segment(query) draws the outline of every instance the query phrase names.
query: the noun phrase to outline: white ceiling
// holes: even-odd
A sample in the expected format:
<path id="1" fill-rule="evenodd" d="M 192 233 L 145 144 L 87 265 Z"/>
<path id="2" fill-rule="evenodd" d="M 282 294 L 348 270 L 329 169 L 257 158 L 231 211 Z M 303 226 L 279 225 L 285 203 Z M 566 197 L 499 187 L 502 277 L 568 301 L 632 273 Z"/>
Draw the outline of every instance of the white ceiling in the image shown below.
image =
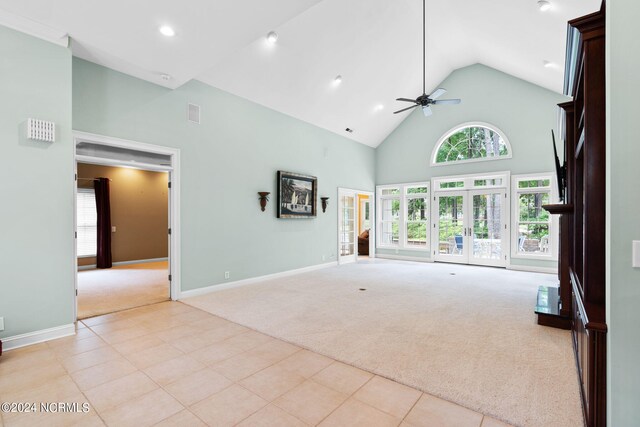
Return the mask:
<path id="1" fill-rule="evenodd" d="M 50 39 L 60 38 L 66 33 L 72 38 L 74 55 L 170 88 L 176 88 L 193 78 L 373 147 L 377 146 L 409 113 L 393 115 L 393 111 L 409 105 L 394 101 L 398 97 L 416 98 L 422 91 L 422 2 L 418 0 L 197 0 L 182 1 L 161 0 L 0 0 L 0 23 Z M 598 10 L 601 0 L 551 0 L 553 8 L 543 14 L 534 0 L 427 0 L 427 93 L 433 89 L 454 70 L 472 64 L 481 63 L 557 92 L 562 91 L 567 20 Z M 158 27 L 166 24 L 176 29 L 176 37 L 167 38 L 159 34 Z M 274 46 L 266 42 L 265 35 L 274 29 L 280 37 Z M 343 83 L 336 87 L 332 81 L 336 75 L 343 75 Z M 544 68 L 543 61 L 551 61 L 556 67 Z M 169 81 L 162 80 L 161 73 L 173 76 Z M 434 115 L 439 108 L 456 108 L 452 106 L 434 106 Z M 355 130 L 350 134 L 343 130 L 348 127 Z"/>

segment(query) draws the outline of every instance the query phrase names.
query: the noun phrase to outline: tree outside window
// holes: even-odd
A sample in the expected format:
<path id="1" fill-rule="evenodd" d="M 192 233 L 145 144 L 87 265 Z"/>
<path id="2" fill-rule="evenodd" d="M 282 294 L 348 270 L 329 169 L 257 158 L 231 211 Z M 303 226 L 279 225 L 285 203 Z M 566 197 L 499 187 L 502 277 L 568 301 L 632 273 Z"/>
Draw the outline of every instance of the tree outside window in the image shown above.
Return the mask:
<path id="1" fill-rule="evenodd" d="M 483 125 L 478 124 L 476 125 L 464 125 L 454 130 L 441 140 L 437 148 L 437 152 L 433 161 L 435 164 L 439 164 L 482 159 L 489 160 L 504 157 L 510 157 L 508 145 L 502 133 L 498 129 L 492 128 L 489 124 Z"/>

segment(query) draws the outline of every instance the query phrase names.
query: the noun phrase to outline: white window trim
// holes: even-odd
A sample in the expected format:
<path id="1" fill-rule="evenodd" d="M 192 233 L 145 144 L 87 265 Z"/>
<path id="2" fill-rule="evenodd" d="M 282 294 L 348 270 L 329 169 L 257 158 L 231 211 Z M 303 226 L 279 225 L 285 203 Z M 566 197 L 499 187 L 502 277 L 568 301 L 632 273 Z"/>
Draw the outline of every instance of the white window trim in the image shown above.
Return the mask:
<path id="1" fill-rule="evenodd" d="M 499 171 L 497 172 L 490 172 L 470 174 L 456 175 L 433 177 L 431 181 L 432 192 L 449 191 L 459 191 L 492 188 L 509 188 L 511 176 L 511 171 Z M 495 179 L 500 177 L 503 181 L 502 185 L 482 186 L 475 186 L 473 182 L 477 179 Z M 446 182 L 457 182 L 460 181 L 464 181 L 464 187 L 440 188 L 440 184 Z"/>
<path id="2" fill-rule="evenodd" d="M 513 212 L 512 233 L 511 258 L 516 259 L 544 260 L 553 261 L 557 261 L 558 257 L 559 231 L 559 221 L 557 215 L 550 215 L 549 236 L 549 254 L 524 254 L 518 252 L 519 212 L 519 195 L 522 194 L 543 192 L 548 191 L 550 194 L 550 204 L 558 203 L 558 195 L 555 172 L 545 172 L 545 173 L 512 175 L 512 214 Z M 550 180 L 550 187 L 542 187 L 518 188 L 518 182 L 532 180 L 546 180 Z"/>
<path id="3" fill-rule="evenodd" d="M 432 152 L 430 160 L 430 165 L 436 167 L 480 162 L 501 160 L 512 159 L 513 154 L 511 145 L 506 135 L 496 126 L 486 122 L 475 121 L 473 122 L 468 122 L 460 124 L 448 130 L 437 142 Z M 460 129 L 473 126 L 484 127 L 490 129 L 499 134 L 505 143 L 507 148 L 508 154 L 504 156 L 482 158 L 454 161 L 439 163 L 436 162 L 437 154 L 441 146 L 449 137 Z"/>
<path id="4" fill-rule="evenodd" d="M 404 231 L 403 248 L 409 250 L 430 251 L 430 245 L 431 239 L 430 234 L 431 214 L 430 191 L 430 185 L 427 183 L 423 183 L 426 185 L 420 184 L 416 185 L 406 184 L 402 188 L 403 196 L 401 203 L 401 209 L 404 201 L 404 206 L 402 214 L 404 221 L 404 225 L 402 229 Z M 408 241 L 407 228 L 409 223 L 426 223 L 426 241 L 424 246 L 409 245 Z M 408 218 L 408 199 L 426 199 L 427 219 L 426 221 L 410 221 Z M 407 189 L 417 187 L 427 187 L 427 193 L 414 193 L 408 194 Z"/>
<path id="5" fill-rule="evenodd" d="M 377 211 L 376 220 L 378 232 L 376 239 L 376 248 L 399 248 L 401 240 L 400 235 L 397 244 L 383 244 L 382 234 L 384 230 L 382 216 L 383 202 L 385 200 L 393 200 L 398 199 L 400 202 L 400 211 L 398 221 L 399 230 L 401 229 L 402 205 L 402 185 L 381 185 L 376 187 L 376 199 Z M 398 189 L 399 193 L 395 195 L 382 195 L 382 191 L 386 189 Z"/>
<path id="6" fill-rule="evenodd" d="M 430 181 L 425 182 L 417 182 L 397 184 L 389 184 L 376 186 L 376 216 L 375 220 L 378 231 L 376 238 L 376 247 L 381 249 L 390 248 L 409 251 L 426 252 L 430 252 L 431 238 L 429 230 L 426 235 L 427 242 L 424 247 L 411 246 L 407 244 L 406 228 L 407 220 L 407 198 L 418 198 L 426 196 L 427 200 L 430 200 L 431 190 Z M 400 201 L 398 224 L 398 244 L 382 244 L 382 238 L 383 226 L 382 216 L 383 200 L 396 199 Z M 427 187 L 427 193 L 417 193 L 407 194 L 407 188 L 413 187 Z M 399 189 L 398 195 L 382 195 L 382 191 L 386 189 Z M 429 203 L 427 207 L 428 211 L 427 229 L 428 231 L 432 221 L 431 214 L 431 204 Z"/>

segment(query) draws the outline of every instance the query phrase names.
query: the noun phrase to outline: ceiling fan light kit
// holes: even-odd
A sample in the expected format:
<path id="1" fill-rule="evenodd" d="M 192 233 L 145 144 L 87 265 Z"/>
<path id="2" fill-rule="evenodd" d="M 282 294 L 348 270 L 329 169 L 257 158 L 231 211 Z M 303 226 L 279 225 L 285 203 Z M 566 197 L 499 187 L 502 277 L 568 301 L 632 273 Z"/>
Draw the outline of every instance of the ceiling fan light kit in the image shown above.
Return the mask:
<path id="1" fill-rule="evenodd" d="M 415 103 L 415 105 L 395 111 L 394 115 L 421 106 L 425 117 L 431 116 L 433 112 L 430 106 L 433 105 L 449 105 L 462 103 L 460 99 L 450 99 L 438 100 L 439 97 L 446 93 L 446 89 L 442 88 L 435 89 L 430 95 L 426 95 L 426 56 L 425 52 L 426 46 L 426 1 L 423 0 L 423 70 L 423 93 L 415 99 L 405 98 L 397 98 L 396 101 L 409 102 Z"/>

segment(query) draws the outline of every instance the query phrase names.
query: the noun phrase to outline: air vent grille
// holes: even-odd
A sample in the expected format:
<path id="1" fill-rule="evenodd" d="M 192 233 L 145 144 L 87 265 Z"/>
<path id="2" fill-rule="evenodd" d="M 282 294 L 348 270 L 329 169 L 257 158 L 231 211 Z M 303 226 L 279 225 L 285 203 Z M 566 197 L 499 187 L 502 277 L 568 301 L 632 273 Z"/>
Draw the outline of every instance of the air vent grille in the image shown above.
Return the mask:
<path id="1" fill-rule="evenodd" d="M 53 122 L 29 118 L 27 122 L 27 138 L 33 140 L 49 142 L 55 142 L 55 123 Z"/>
<path id="2" fill-rule="evenodd" d="M 193 104 L 189 103 L 188 106 L 188 121 L 192 122 L 193 123 L 200 124 L 200 106 Z"/>

